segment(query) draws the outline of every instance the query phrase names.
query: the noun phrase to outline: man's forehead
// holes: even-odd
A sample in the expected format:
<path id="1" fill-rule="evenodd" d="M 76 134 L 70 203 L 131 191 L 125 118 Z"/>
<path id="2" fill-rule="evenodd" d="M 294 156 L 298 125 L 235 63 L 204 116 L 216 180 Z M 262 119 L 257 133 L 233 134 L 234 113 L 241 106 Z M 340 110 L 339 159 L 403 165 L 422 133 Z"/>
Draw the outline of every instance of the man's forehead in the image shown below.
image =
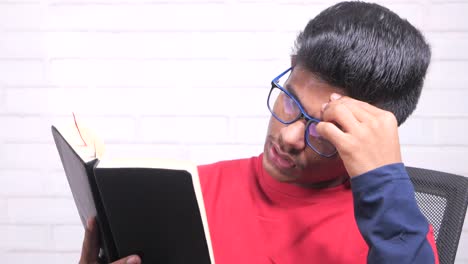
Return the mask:
<path id="1" fill-rule="evenodd" d="M 292 68 L 291 77 L 295 79 L 294 81 L 297 82 L 301 83 L 301 85 L 305 86 L 314 85 L 327 86 L 331 86 L 338 89 L 340 87 L 336 87 L 332 85 L 326 81 L 320 76 L 301 65 L 298 65 Z"/>
<path id="2" fill-rule="evenodd" d="M 284 87 L 312 116 L 317 116 L 313 114 L 320 110 L 322 104 L 328 102 L 331 94 L 336 93 L 346 95 L 343 89 L 332 85 L 320 78 L 315 74 L 305 68 L 298 65 L 299 66 L 294 67 L 289 78 Z"/>
<path id="3" fill-rule="evenodd" d="M 341 94 L 346 95 L 345 91 L 341 87 L 335 86 L 326 81 L 318 75 L 305 68 L 298 65 L 293 68 L 285 88 L 286 88 L 296 95 L 299 99 L 302 95 L 302 93 L 307 93 L 311 92 L 318 93 L 330 93 L 337 92 Z"/>

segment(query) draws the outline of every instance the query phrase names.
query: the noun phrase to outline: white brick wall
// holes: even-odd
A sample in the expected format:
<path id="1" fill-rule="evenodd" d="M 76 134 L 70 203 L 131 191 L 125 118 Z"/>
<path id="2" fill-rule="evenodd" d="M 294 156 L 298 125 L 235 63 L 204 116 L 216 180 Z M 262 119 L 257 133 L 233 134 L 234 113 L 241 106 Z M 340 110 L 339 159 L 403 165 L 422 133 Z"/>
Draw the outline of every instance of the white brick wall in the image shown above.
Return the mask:
<path id="1" fill-rule="evenodd" d="M 73 109 L 99 132 L 107 143 L 107 151 L 112 156 L 161 156 L 196 160 L 200 163 L 255 155 L 261 152 L 268 119 L 265 98 L 270 80 L 288 66 L 292 44 L 298 31 L 304 27 L 307 21 L 325 7 L 337 1 L 275 0 L 154 0 L 0 0 L 0 187 L 0 257 L 3 263 L 74 263 L 78 260 L 82 237 L 82 228 L 50 132 L 50 124 L 68 120 Z M 408 165 L 437 169 L 468 176 L 468 103 L 468 18 L 468 4 L 467 0 L 433 1 L 378 0 L 422 29 L 432 46 L 433 59 L 421 101 L 415 113 L 400 130 L 404 159 Z M 464 227 L 456 263 L 468 263 L 468 225 Z"/>

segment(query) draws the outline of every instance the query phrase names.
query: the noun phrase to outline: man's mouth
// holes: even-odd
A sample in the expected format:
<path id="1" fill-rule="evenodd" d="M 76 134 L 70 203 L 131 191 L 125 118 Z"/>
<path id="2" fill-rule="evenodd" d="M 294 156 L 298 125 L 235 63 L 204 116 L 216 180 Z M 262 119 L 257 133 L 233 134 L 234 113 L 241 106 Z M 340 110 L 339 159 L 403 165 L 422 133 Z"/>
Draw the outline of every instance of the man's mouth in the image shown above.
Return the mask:
<path id="1" fill-rule="evenodd" d="M 297 166 L 296 165 L 293 160 L 294 159 L 290 158 L 287 154 L 281 152 L 278 146 L 273 143 L 272 142 L 270 149 L 269 148 L 270 159 L 274 166 L 278 168 L 280 170 L 288 170 L 293 168 Z"/>

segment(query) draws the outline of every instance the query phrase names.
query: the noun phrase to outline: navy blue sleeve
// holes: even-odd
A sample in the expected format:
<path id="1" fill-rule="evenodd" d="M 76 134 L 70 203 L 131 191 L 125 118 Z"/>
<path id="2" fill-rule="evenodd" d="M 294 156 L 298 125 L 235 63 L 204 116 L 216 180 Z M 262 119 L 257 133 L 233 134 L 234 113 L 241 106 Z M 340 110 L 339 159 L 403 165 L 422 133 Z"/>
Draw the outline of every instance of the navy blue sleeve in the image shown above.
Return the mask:
<path id="1" fill-rule="evenodd" d="M 401 162 L 380 167 L 351 179 L 351 183 L 354 201 L 354 209 L 356 221 L 359 229 L 369 247 L 368 263 L 417 264 L 425 264 L 436 263 L 434 253 L 431 245 L 427 239 L 429 224 L 417 205 L 413 187 L 405 168 Z"/>

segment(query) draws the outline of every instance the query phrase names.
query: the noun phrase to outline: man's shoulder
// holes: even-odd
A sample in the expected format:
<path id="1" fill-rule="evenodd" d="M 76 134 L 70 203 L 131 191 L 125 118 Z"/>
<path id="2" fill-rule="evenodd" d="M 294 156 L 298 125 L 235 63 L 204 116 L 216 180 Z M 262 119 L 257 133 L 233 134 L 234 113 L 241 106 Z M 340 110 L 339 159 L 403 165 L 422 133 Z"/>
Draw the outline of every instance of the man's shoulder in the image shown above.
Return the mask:
<path id="1" fill-rule="evenodd" d="M 210 164 L 200 165 L 198 167 L 198 171 L 201 185 L 205 201 L 206 204 L 210 204 L 210 201 L 224 201 L 226 200 L 231 201 L 233 197 L 233 193 L 239 194 L 247 191 L 257 176 L 258 168 L 261 164 L 261 160 L 260 157 L 251 157 L 247 158 L 221 161 Z"/>

